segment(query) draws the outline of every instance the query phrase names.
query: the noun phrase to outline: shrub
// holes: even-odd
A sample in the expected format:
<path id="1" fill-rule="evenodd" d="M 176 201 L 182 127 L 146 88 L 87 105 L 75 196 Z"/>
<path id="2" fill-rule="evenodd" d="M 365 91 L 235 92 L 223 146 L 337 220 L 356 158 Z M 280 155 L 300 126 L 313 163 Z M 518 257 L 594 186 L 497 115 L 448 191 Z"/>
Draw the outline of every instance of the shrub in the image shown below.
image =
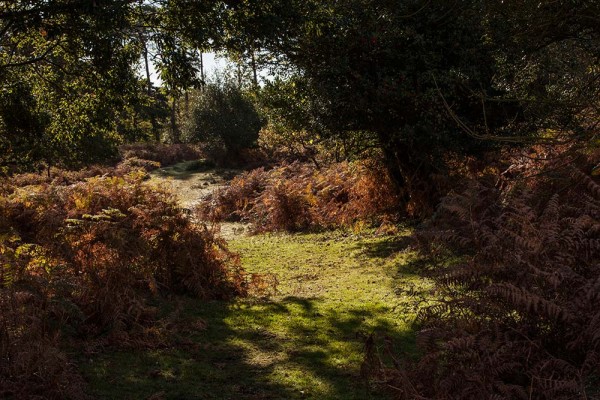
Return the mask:
<path id="1" fill-rule="evenodd" d="M 24 173 L 11 176 L 7 176 L 0 178 L 3 184 L 6 189 L 10 188 L 22 187 L 30 185 L 52 184 L 55 185 L 69 185 L 86 179 L 95 176 L 109 174 L 118 174 L 112 167 L 99 165 L 93 165 L 77 170 L 67 170 L 56 168 L 51 168 L 49 172 L 33 173 Z M 117 171 L 120 172 L 130 172 L 129 170 L 125 171 Z"/>
<path id="2" fill-rule="evenodd" d="M 262 122 L 257 110 L 251 101 L 236 87 L 230 84 L 220 85 L 213 84 L 205 87 L 202 93 L 200 93 L 187 128 L 187 141 L 200 142 L 223 145 L 230 155 L 237 156 L 242 149 L 253 147 L 256 143 Z"/>
<path id="3" fill-rule="evenodd" d="M 234 177 L 225 189 L 219 190 L 203 199 L 201 205 L 198 209 L 200 218 L 215 222 L 220 221 L 237 221 L 248 218 L 248 212 L 254 205 L 258 197 L 266 188 L 268 172 L 263 168 L 258 168 Z"/>
<path id="4" fill-rule="evenodd" d="M 8 176 L 0 176 L 0 193 L 6 194 L 11 193 L 15 188 L 33 185 L 51 184 L 57 186 L 66 186 L 97 176 L 115 176 L 120 177 L 135 171 L 152 171 L 164 165 L 174 164 L 183 161 L 196 160 L 203 157 L 204 151 L 197 146 L 180 144 L 171 145 L 147 143 L 137 143 L 120 146 L 121 160 L 111 165 L 92 165 L 76 170 L 67 170 L 53 167 L 48 170 L 37 173 L 25 173 Z"/>
<path id="5" fill-rule="evenodd" d="M 142 159 L 135 157 L 129 157 L 124 160 L 118 164 L 117 169 L 122 170 L 130 171 L 134 169 L 150 171 L 157 169 L 161 167 L 161 163 L 159 162 L 146 159 Z"/>
<path id="6" fill-rule="evenodd" d="M 55 316 L 56 300 L 46 299 L 33 291 L 10 289 L 5 287 L 0 290 L 0 338 L 0 397 L 4 399 L 26 399 L 33 398 L 44 399 L 86 399 L 84 380 L 76 371 L 65 353 L 59 347 L 58 334 L 50 329 L 51 317 Z"/>
<path id="7" fill-rule="evenodd" d="M 179 162 L 195 160 L 204 157 L 204 151 L 198 146 L 187 144 L 171 144 L 149 143 L 136 143 L 132 144 L 122 145 L 119 150 L 122 160 L 127 161 L 128 159 L 147 160 L 157 162 L 163 166 L 171 165 Z"/>
<path id="8" fill-rule="evenodd" d="M 423 309 L 418 319 L 421 328 L 418 341 L 423 357 L 415 364 L 382 371 L 395 387 L 400 398 L 457 399 L 491 398 L 498 399 L 565 399 L 598 398 L 597 380 L 600 375 L 600 308 L 600 185 L 577 167 L 557 169 L 555 164 L 542 169 L 544 173 L 514 186 L 508 193 L 482 181 L 471 183 L 465 191 L 446 196 L 429 228 L 419 235 L 431 254 L 443 262 L 430 271 L 438 286 L 437 303 Z M 454 262 L 448 260 L 448 249 L 453 250 Z"/>
<path id="9" fill-rule="evenodd" d="M 119 177 L 97 177 L 68 186 L 40 185 L 14 189 L 11 195 L 0 198 L 0 305 L 3 311 L 0 315 L 0 395 L 21 398 L 36 396 L 55 398 L 68 398 L 76 388 L 69 362 L 60 350 L 63 336 L 82 339 L 105 337 L 111 344 L 143 343 L 156 313 L 147 301 L 152 297 L 169 293 L 184 293 L 203 299 L 225 299 L 246 294 L 248 285 L 237 256 L 229 252 L 222 241 L 216 238 L 205 228 L 191 223 L 168 192 L 152 189 L 142 183 L 143 174 L 137 173 Z"/>
<path id="10" fill-rule="evenodd" d="M 268 231 L 279 230 L 296 231 L 349 226 L 358 221 L 376 222 L 395 218 L 397 199 L 391 188 L 388 176 L 379 165 L 367 162 L 353 163 L 338 163 L 319 170 L 314 165 L 298 163 L 286 164 L 268 171 L 262 168 L 245 173 L 233 179 L 226 189 L 219 191 L 205 199 L 199 208 L 200 218 L 216 221 L 223 220 L 243 220 L 253 223 L 255 231 Z"/>

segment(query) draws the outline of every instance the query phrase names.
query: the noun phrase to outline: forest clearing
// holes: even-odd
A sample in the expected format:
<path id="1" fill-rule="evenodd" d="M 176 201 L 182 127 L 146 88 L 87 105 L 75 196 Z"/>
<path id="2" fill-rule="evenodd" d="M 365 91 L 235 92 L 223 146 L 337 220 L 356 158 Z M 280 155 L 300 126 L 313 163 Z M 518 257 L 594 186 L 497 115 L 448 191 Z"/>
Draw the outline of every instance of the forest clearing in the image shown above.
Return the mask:
<path id="1" fill-rule="evenodd" d="M 194 301 L 190 299 L 179 299 L 177 315 L 170 323 L 181 328 L 176 343 L 163 349 L 92 354 L 85 364 L 84 375 L 91 379 L 93 391 L 100 398 L 148 398 L 154 395 L 158 398 L 221 399 L 339 399 L 390 398 L 381 387 L 371 387 L 360 369 L 364 356 L 364 343 L 367 336 L 387 337 L 409 354 L 414 353 L 414 334 L 411 324 L 415 311 L 411 298 L 395 294 L 399 283 L 419 289 L 420 279 L 410 272 L 409 259 L 414 256 L 400 236 L 373 236 L 372 231 L 359 234 L 335 232 L 319 234 L 273 234 L 231 237 L 228 241 L 230 249 L 239 253 L 246 271 L 273 275 L 277 282 L 276 291 L 267 298 L 241 299 L 231 303 Z"/>
<path id="2" fill-rule="evenodd" d="M 240 254 L 243 268 L 248 272 L 271 275 L 276 286 L 266 288 L 267 297 L 255 297 L 230 303 L 214 302 L 207 303 L 185 298 L 161 306 L 177 308 L 176 312 L 169 310 L 170 333 L 178 336 L 175 343 L 164 348 L 141 351 L 126 351 L 91 354 L 82 361 L 84 373 L 91 382 L 92 392 L 100 398 L 122 398 L 207 399 L 337 399 L 390 398 L 388 394 L 375 384 L 370 384 L 360 369 L 364 356 L 365 339 L 370 336 L 391 340 L 407 354 L 415 355 L 415 335 L 412 324 L 417 308 L 417 298 L 432 286 L 410 269 L 417 256 L 409 245 L 410 229 L 399 235 L 376 235 L 372 229 L 356 233 L 340 231 L 315 234 L 281 234 L 248 235 L 244 227 L 235 230 L 232 222 L 225 233 L 230 249 Z M 201 173 L 187 172 L 184 183 L 172 181 L 182 179 L 177 169 L 185 170 L 186 162 L 176 169 L 167 168 L 149 181 L 151 185 L 167 182 L 188 193 L 214 187 L 213 172 Z"/>
<path id="3" fill-rule="evenodd" d="M 405 0 L 0 0 L 0 400 L 176 399 L 600 400 L 600 1 Z"/>

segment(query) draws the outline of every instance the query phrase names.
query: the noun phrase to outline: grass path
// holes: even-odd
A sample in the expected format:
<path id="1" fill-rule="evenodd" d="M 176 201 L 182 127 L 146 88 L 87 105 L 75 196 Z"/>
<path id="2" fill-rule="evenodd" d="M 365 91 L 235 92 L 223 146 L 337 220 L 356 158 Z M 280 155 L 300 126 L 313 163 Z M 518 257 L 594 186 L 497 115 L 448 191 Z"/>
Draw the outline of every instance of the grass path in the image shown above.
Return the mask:
<path id="1" fill-rule="evenodd" d="M 164 312 L 174 314 L 187 328 L 173 346 L 154 350 L 103 352 L 87 359 L 83 369 L 95 396 L 102 399 L 323 399 L 388 399 L 386 392 L 368 383 L 360 375 L 364 338 L 371 333 L 386 334 L 403 352 L 414 353 L 414 339 L 410 323 L 414 312 L 411 300 L 397 293 L 398 288 L 424 288 L 423 280 L 410 272 L 410 261 L 413 256 L 408 247 L 408 231 L 403 235 L 394 236 L 354 235 L 342 232 L 316 234 L 240 236 L 230 241 L 230 248 L 240 253 L 244 267 L 250 272 L 274 274 L 279 282 L 277 294 L 267 299 L 248 298 L 230 302 L 205 302 L 184 298 L 169 302 Z"/>

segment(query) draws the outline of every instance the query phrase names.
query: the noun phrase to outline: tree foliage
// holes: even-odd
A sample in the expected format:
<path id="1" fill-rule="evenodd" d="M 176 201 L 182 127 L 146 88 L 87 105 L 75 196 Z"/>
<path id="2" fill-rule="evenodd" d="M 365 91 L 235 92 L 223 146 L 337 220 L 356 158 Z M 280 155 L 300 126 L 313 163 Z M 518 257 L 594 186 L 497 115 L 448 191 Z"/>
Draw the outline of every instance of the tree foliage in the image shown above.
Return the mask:
<path id="1" fill-rule="evenodd" d="M 235 155 L 242 149 L 254 146 L 258 138 L 258 134 L 262 125 L 262 120 L 252 101 L 245 96 L 238 88 L 231 84 L 209 84 L 199 95 L 191 116 L 187 136 L 188 141 L 197 141 L 217 143 L 221 143 L 230 154 Z"/>
<path id="2" fill-rule="evenodd" d="M 330 135 L 342 137 L 350 132 L 369 132 L 377 137 L 389 169 L 398 186 L 404 188 L 406 201 L 421 192 L 434 195 L 438 191 L 427 178 L 448 168 L 443 161 L 445 151 L 476 154 L 489 147 L 488 139 L 523 141 L 550 129 L 586 133 L 590 119 L 581 115 L 598 107 L 590 99 L 597 98 L 598 8 L 595 2 L 561 1 L 539 5 L 531 0 L 520 4 L 490 0 L 433 1 L 415 0 L 405 1 L 341 0 L 336 2 L 273 0 L 258 3 L 246 1 L 124 0 L 89 1 L 79 0 L 21 0 L 0 2 L 0 81 L 5 98 L 16 91 L 29 91 L 35 102 L 21 103 L 23 116 L 36 119 L 29 136 L 40 137 L 59 148 L 50 158 L 71 162 L 107 152 L 114 143 L 137 135 L 139 118 L 150 118 L 153 134 L 157 138 L 157 114 L 144 113 L 151 104 L 166 108 L 165 102 L 157 102 L 147 75 L 148 91 L 141 90 L 136 68 L 141 58 L 155 62 L 170 99 L 173 140 L 178 140 L 175 113 L 180 94 L 202 84 L 197 75 L 199 50 L 221 49 L 250 66 L 255 73 L 261 67 L 282 67 L 304 81 L 312 103 L 318 105 L 307 117 Z M 37 151 L 19 151 L 27 141 L 14 141 L 15 131 L 3 133 L 4 164 L 39 156 Z M 3 130 L 11 130 L 10 121 L 3 121 Z M 6 110 L 17 105 L 6 101 Z"/>
<path id="3" fill-rule="evenodd" d="M 353 131 L 370 131 L 377 136 L 389 169 L 398 186 L 404 189 L 406 202 L 428 197 L 435 202 L 443 192 L 429 177 L 444 173 L 449 166 L 443 161 L 447 153 L 480 155 L 498 142 L 521 143 L 539 139 L 551 130 L 580 133 L 586 129 L 581 112 L 597 108 L 597 27 L 598 7 L 588 2 L 555 2 L 541 6 L 536 2 L 521 4 L 493 1 L 403 1 L 342 0 L 334 2 L 287 2 L 288 10 L 278 22 L 288 30 L 263 42 L 276 54 L 283 54 L 308 84 L 312 94 L 320 100 L 319 120 L 334 136 Z M 569 62 L 559 55 L 566 52 L 575 56 Z M 246 25 L 247 35 L 260 33 Z"/>
<path id="4" fill-rule="evenodd" d="M 195 54 L 193 49 L 208 41 L 207 31 L 196 29 L 193 44 L 185 33 L 201 17 L 209 17 L 204 11 L 216 8 L 210 2 L 115 0 L 98 1 L 78 0 L 13 0 L 0 2 L 0 82 L 3 116 L 16 111 L 20 117 L 3 118 L 0 125 L 1 165 L 20 165 L 29 168 L 36 163 L 75 165 L 80 163 L 104 159 L 115 152 L 116 144 L 128 140 L 144 137 L 144 129 L 139 126 L 142 119 L 150 120 L 152 133 L 157 137 L 158 121 L 163 118 L 166 105 L 147 77 L 147 91 L 140 83 L 138 68 L 141 58 L 148 60 L 150 49 L 156 50 L 155 64 L 173 99 L 182 91 L 199 84 L 194 68 Z M 197 17 L 191 20 L 182 20 L 187 14 Z M 14 99 L 24 95 L 23 101 Z M 217 26 L 214 21 L 209 27 Z"/>
<path id="5" fill-rule="evenodd" d="M 94 6 L 92 1 L 4 1 L 0 3 L 1 49 L 0 56 L 0 85 L 4 100 L 2 106 L 7 112 L 16 112 L 17 121 L 4 117 L 2 126 L 3 164 L 27 163 L 42 160 L 49 164 L 72 164 L 85 160 L 105 158 L 119 140 L 115 134 L 116 111 L 130 98 L 136 79 L 131 67 L 137 56 L 134 44 L 126 32 L 133 9 L 133 1 L 113 1 Z M 14 141 L 16 135 L 28 137 L 25 147 Z M 14 124 L 33 127 L 19 135 L 20 128 Z M 30 99 L 13 101 L 16 96 Z"/>

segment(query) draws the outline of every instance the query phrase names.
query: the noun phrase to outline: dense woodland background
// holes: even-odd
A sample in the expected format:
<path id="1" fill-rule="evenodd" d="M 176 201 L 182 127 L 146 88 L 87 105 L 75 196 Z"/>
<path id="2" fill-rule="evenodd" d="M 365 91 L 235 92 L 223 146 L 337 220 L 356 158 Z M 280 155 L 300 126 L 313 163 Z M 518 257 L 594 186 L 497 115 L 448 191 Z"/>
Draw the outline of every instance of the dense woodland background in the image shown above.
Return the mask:
<path id="1" fill-rule="evenodd" d="M 103 339 L 113 345 L 126 337 L 142 346 L 154 342 L 148 328 L 157 322 L 147 302 L 154 296 L 184 295 L 225 300 L 267 290 L 268 278 L 246 273 L 225 242 L 198 222 L 249 221 L 256 231 L 315 231 L 371 225 L 392 234 L 400 223 L 414 226 L 414 244 L 424 258 L 419 272 L 437 283 L 415 320 L 419 357 L 403 356 L 391 348 L 382 352 L 377 337 L 366 338 L 364 370 L 369 379 L 387 386 L 394 397 L 408 399 L 600 399 L 600 137 L 600 2 L 579 0 L 536 1 L 456 0 L 301 0 L 229 1 L 175 0 L 0 0 L 0 379 L 0 398 L 84 398 L 85 384 L 65 355 L 65 350 Z M 143 184 L 147 171 L 184 160 L 200 160 L 197 166 L 245 168 L 226 188 L 204 198 L 196 210 L 182 210 L 169 193 Z M 205 72 L 202 55 L 213 51 L 231 60 L 226 71 L 211 77 Z"/>

